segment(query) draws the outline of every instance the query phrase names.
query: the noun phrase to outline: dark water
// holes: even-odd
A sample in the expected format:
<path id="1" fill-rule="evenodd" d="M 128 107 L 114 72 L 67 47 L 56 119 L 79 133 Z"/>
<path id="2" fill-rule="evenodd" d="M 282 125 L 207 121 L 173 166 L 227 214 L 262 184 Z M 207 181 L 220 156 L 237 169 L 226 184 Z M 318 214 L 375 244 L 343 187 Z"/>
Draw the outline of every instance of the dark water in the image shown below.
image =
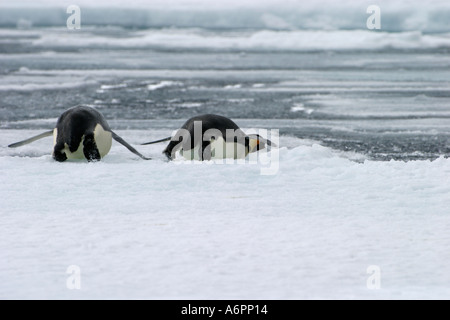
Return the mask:
<path id="1" fill-rule="evenodd" d="M 372 159 L 381 160 L 399 159 L 403 160 L 430 159 L 450 155 L 450 61 L 448 48 L 356 50 L 287 50 L 252 47 L 247 50 L 232 45 L 208 47 L 210 33 L 202 38 L 206 48 L 183 46 L 183 48 L 135 44 L 117 46 L 118 39 L 136 38 L 134 31 L 95 28 L 78 34 L 73 40 L 61 29 L 45 29 L 23 31 L 0 29 L 0 124 L 2 129 L 47 128 L 47 123 L 35 124 L 23 120 L 54 119 L 67 108 L 80 104 L 93 105 L 117 126 L 129 129 L 152 129 L 147 122 L 131 120 L 176 119 L 184 120 L 198 114 L 213 113 L 225 115 L 248 126 L 280 130 L 280 134 L 314 140 L 335 149 L 363 153 Z M 223 38 L 228 41 L 232 37 L 228 34 Z M 174 126 L 172 122 L 167 122 L 167 128 Z"/>

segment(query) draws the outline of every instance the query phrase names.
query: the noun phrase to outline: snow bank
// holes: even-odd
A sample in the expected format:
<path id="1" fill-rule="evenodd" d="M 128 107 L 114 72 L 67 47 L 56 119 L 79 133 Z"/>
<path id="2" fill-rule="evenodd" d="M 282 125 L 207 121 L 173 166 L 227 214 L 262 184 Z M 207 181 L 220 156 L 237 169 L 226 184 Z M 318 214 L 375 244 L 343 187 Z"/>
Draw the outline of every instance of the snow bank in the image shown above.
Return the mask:
<path id="1" fill-rule="evenodd" d="M 152 161 L 142 161 L 115 142 L 109 155 L 99 163 L 74 162 L 56 163 L 50 158 L 51 138 L 19 149 L 6 149 L 6 145 L 37 131 L 2 130 L 0 137 L 1 212 L 0 249 L 0 298 L 113 298 L 266 299 L 333 298 L 391 299 L 396 298 L 450 298 L 449 254 L 450 160 L 398 162 L 352 162 L 346 155 L 318 145 L 303 145 L 299 139 L 293 149 L 280 148 L 280 167 L 277 175 L 261 176 L 258 166 L 193 164 L 188 166 L 165 162 L 160 153 L 164 145 L 140 146 L 140 151 L 156 158 Z M 366 287 L 367 268 L 373 264 L 381 269 L 381 290 L 371 290 Z M 81 290 L 68 290 L 66 268 L 75 264 L 81 269 Z M 143 131 L 118 131 L 132 145 L 152 139 L 153 135 Z"/>
<path id="2" fill-rule="evenodd" d="M 368 30 L 295 30 L 284 31 L 278 30 L 262 30 L 234 33 L 212 33 L 199 29 L 192 28 L 188 29 L 151 29 L 131 32 L 127 38 L 95 34 L 95 29 L 86 28 L 81 31 L 83 32 L 68 34 L 66 29 L 53 29 L 49 28 L 20 31 L 16 31 L 19 36 L 33 35 L 38 38 L 31 40 L 34 46 L 56 47 L 90 48 L 94 47 L 99 48 L 142 48 L 226 50 L 293 51 L 330 50 L 375 50 L 395 48 L 400 49 L 419 49 L 442 48 L 450 47 L 450 33 L 434 34 L 423 34 L 419 31 L 409 31 L 392 33 L 383 31 L 375 32 Z M 92 36 L 89 31 L 93 31 Z"/>

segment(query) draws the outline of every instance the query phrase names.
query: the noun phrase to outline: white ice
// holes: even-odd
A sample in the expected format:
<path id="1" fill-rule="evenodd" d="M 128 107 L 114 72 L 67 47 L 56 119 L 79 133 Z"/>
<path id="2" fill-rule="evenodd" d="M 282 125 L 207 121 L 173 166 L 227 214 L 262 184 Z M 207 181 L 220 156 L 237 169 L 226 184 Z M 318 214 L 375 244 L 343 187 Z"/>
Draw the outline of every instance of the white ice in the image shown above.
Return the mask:
<path id="1" fill-rule="evenodd" d="M 51 137 L 18 149 L 8 149 L 6 145 L 40 132 L 33 130 L 1 130 L 0 137 L 0 298 L 33 298 L 76 299 L 80 298 L 217 299 L 299 299 L 303 298 L 378 299 L 449 299 L 450 233 L 450 159 L 440 158 L 434 161 L 386 162 L 365 161 L 360 163 L 349 160 L 348 155 L 296 139 L 282 137 L 278 174 L 262 177 L 258 165 L 213 165 L 204 163 L 188 164 L 164 161 L 161 152 L 165 145 L 137 146 L 138 143 L 166 136 L 164 131 L 117 131 L 121 136 L 155 160 L 143 161 L 115 142 L 103 161 L 97 163 L 77 162 L 56 163 L 51 158 Z M 81 290 L 69 290 L 65 284 L 70 275 L 65 272 L 71 264 L 80 267 Z M 369 289 L 366 284 L 371 274 L 367 272 L 369 266 L 380 267 L 380 289 Z"/>

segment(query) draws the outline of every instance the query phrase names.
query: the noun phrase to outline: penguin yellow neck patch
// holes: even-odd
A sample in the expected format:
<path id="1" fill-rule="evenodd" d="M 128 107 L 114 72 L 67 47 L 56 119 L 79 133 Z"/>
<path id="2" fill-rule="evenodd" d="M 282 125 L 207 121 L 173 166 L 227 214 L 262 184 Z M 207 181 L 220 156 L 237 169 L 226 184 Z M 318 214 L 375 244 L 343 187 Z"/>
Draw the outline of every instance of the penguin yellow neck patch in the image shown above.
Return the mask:
<path id="1" fill-rule="evenodd" d="M 257 139 L 250 139 L 249 144 L 249 153 L 252 153 L 257 151 L 259 149 L 257 148 L 260 143 L 261 142 Z"/>

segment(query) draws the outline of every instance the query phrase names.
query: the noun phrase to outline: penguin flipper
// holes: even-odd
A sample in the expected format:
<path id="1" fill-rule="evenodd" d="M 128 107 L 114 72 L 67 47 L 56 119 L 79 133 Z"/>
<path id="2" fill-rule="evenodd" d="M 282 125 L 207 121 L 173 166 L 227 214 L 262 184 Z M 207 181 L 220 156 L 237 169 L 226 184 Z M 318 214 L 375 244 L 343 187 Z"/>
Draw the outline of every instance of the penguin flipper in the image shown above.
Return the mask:
<path id="1" fill-rule="evenodd" d="M 152 158 L 149 158 L 144 156 L 140 153 L 133 147 L 124 140 L 119 136 L 115 133 L 111 131 L 113 139 L 115 140 L 124 146 L 133 153 L 145 160 L 152 160 Z"/>
<path id="2" fill-rule="evenodd" d="M 33 142 L 40 139 L 53 135 L 53 129 L 49 131 L 48 131 L 32 137 L 25 140 L 21 141 L 8 145 L 9 148 L 14 148 L 22 146 Z"/>
<path id="3" fill-rule="evenodd" d="M 146 145 L 158 143 L 167 141 L 171 140 L 171 137 L 166 137 L 168 138 L 165 138 L 158 140 L 145 143 L 140 144 L 142 145 Z"/>

